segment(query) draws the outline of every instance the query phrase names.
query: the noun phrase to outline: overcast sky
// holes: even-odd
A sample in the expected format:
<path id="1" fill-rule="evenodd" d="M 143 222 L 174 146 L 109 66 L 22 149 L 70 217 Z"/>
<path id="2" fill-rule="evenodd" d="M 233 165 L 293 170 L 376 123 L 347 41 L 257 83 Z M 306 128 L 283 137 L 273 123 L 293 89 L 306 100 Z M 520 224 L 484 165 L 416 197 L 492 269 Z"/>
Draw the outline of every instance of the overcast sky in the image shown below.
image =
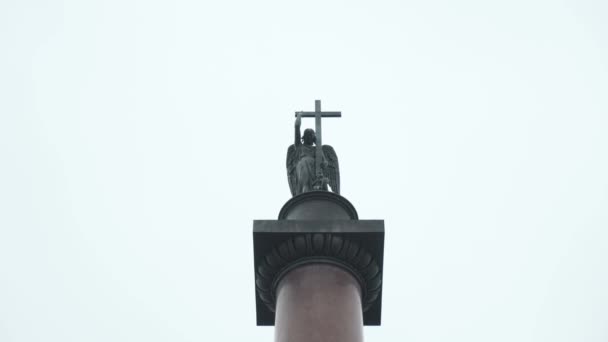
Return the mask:
<path id="1" fill-rule="evenodd" d="M 255 326 L 252 219 L 274 219 L 290 195 L 285 172 L 285 152 L 293 140 L 294 110 L 314 110 L 314 99 L 321 99 L 324 110 L 342 110 L 342 118 L 324 120 L 323 141 L 335 147 L 341 162 L 342 194 L 356 206 L 362 219 L 385 219 L 386 235 L 382 326 L 364 329 L 367 342 L 607 342 L 608 334 L 608 2 L 572 0 L 450 1 L 115 1 L 52 1 L 2 0 L 0 12 L 0 342 L 84 342 L 273 341 L 273 328 Z M 314 126 L 307 118 L 303 128 Z"/>

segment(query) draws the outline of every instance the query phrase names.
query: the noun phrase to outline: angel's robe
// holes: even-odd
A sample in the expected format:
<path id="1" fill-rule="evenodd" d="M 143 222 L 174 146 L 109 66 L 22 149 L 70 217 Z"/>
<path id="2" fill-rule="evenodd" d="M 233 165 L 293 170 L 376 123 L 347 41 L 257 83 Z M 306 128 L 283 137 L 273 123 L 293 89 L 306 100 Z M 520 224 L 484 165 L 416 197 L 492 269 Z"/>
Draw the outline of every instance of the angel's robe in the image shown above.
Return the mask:
<path id="1" fill-rule="evenodd" d="M 316 179 L 316 171 L 315 173 L 316 165 L 315 159 L 316 151 L 316 146 L 303 144 L 299 144 L 296 148 L 295 153 L 295 160 L 297 160 L 297 164 L 295 166 L 297 194 L 314 190 L 313 185 Z M 322 155 L 322 161 L 325 160 L 323 153 Z"/>

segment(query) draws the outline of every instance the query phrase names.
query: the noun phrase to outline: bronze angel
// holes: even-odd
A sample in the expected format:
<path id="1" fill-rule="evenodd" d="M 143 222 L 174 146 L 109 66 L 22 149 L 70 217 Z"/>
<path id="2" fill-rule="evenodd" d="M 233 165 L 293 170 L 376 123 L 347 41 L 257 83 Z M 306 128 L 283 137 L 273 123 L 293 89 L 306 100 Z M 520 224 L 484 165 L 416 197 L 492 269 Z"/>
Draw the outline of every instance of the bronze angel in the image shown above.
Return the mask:
<path id="1" fill-rule="evenodd" d="M 320 149 L 316 145 L 316 136 L 314 130 L 310 129 L 306 129 L 302 138 L 300 133 L 301 117 L 299 114 L 295 123 L 295 143 L 288 148 L 286 164 L 289 184 L 292 195 L 295 196 L 305 192 L 320 190 L 328 191 L 328 184 L 332 191 L 338 194 L 340 193 L 339 165 L 337 156 L 333 148 L 328 145 L 322 145 Z M 321 154 L 317 160 L 317 154 L 318 150 Z"/>

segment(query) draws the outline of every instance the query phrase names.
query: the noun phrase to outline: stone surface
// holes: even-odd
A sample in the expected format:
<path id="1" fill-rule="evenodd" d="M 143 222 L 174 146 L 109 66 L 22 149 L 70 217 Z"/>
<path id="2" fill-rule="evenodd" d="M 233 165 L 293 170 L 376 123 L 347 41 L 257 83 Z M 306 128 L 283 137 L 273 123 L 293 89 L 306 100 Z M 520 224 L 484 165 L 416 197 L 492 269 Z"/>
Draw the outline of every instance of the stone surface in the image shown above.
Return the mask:
<path id="1" fill-rule="evenodd" d="M 299 267 L 286 274 L 278 285 L 277 294 L 277 316 L 275 332 L 275 342 L 363 342 L 363 321 L 360 296 L 361 292 L 357 280 L 353 278 L 351 274 L 335 266 L 323 264 L 312 264 Z"/>

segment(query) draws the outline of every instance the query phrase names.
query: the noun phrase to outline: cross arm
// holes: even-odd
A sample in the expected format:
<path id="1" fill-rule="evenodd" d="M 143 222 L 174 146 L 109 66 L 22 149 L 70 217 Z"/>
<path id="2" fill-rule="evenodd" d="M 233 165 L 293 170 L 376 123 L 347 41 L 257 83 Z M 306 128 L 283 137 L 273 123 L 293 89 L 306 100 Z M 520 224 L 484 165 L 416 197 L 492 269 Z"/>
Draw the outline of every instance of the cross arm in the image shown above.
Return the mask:
<path id="1" fill-rule="evenodd" d="M 296 112 L 295 115 L 297 118 L 298 114 L 301 114 L 301 117 L 316 117 L 319 113 L 321 117 L 341 117 L 341 112 L 309 112 L 299 111 L 301 112 Z"/>

